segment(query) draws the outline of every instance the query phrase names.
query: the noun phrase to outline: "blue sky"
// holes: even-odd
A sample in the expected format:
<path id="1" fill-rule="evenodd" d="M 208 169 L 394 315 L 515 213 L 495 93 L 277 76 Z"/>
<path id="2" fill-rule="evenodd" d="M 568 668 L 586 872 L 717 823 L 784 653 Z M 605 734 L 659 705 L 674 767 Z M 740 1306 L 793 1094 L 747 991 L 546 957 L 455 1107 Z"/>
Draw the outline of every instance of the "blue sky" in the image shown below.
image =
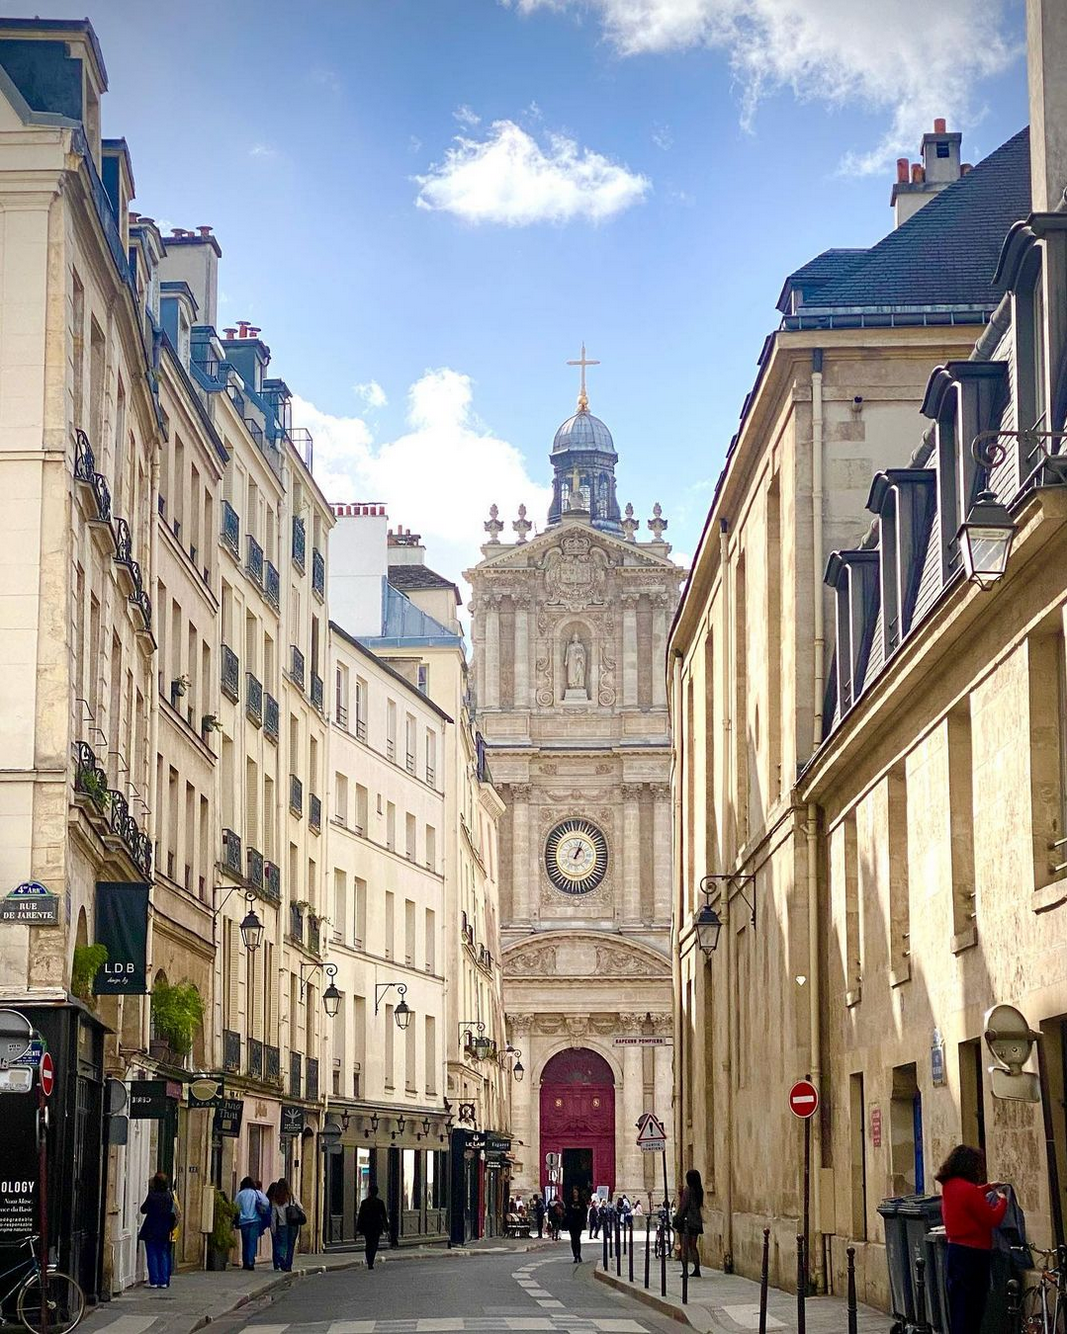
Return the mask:
<path id="1" fill-rule="evenodd" d="M 262 328 L 278 373 L 300 398 L 293 420 L 314 430 L 330 499 L 385 500 L 393 520 L 425 533 L 434 563 L 452 575 L 475 558 L 489 500 L 510 520 L 521 498 L 542 521 L 552 433 L 573 408 L 577 374 L 565 366 L 583 340 L 604 365 L 590 372 L 590 407 L 611 426 L 620 455 L 619 492 L 644 519 L 661 500 L 677 550 L 691 553 L 764 336 L 778 321 L 773 306 L 785 274 L 828 246 L 869 245 L 891 228 L 892 158 L 916 148 L 934 113 L 964 131 L 964 159 L 976 162 L 1027 122 L 1021 4 L 1012 0 L 614 0 L 340 0 L 331 3 L 228 0 L 214 9 L 110 0 L 88 6 L 109 70 L 104 132 L 127 137 L 133 157 L 139 210 L 172 227 L 212 223 L 222 245 L 220 324 L 246 318 Z"/>

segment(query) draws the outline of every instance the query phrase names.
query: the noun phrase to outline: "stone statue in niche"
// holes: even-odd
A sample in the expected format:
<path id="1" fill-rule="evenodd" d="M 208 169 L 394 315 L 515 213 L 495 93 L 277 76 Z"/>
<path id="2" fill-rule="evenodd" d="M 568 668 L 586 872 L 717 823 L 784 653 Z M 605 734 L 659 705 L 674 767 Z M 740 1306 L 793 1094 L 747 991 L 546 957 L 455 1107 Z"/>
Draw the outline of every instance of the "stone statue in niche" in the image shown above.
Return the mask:
<path id="1" fill-rule="evenodd" d="M 586 691 L 586 679 L 587 657 L 585 648 L 577 631 L 575 631 L 567 648 L 565 656 L 566 684 L 568 690 L 581 690 L 584 695 Z"/>

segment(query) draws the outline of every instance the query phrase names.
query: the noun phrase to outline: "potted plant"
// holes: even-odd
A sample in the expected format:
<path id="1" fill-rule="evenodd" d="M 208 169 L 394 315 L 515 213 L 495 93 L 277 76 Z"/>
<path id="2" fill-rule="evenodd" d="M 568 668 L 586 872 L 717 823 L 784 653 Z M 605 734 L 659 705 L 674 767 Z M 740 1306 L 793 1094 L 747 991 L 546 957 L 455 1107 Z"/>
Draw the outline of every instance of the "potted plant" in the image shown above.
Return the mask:
<path id="1" fill-rule="evenodd" d="M 92 1006 L 94 1002 L 92 991 L 92 983 L 98 971 L 108 960 L 108 948 L 102 944 L 75 945 L 73 957 L 70 988 L 72 995 Z"/>
<path id="2" fill-rule="evenodd" d="M 76 787 L 78 791 L 87 796 L 99 807 L 106 807 L 110 800 L 110 793 L 106 781 L 98 771 L 93 769 L 83 769 L 78 771 Z"/>
<path id="3" fill-rule="evenodd" d="M 151 1050 L 153 1056 L 163 1060 L 172 1055 L 183 1061 L 191 1050 L 196 1035 L 203 1023 L 204 1011 L 203 1000 L 193 983 L 185 982 L 172 985 L 160 979 L 153 988 L 151 996 L 152 1037 Z"/>
<path id="4" fill-rule="evenodd" d="M 237 1206 L 230 1201 L 222 1191 L 216 1189 L 214 1195 L 213 1227 L 207 1238 L 207 1259 L 206 1268 L 210 1271 L 222 1271 L 226 1270 L 231 1252 L 237 1240 L 234 1224 L 239 1212 Z"/>
<path id="5" fill-rule="evenodd" d="M 222 724 L 217 714 L 213 713 L 203 714 L 201 725 L 202 732 L 206 734 L 215 731 L 221 730 Z"/>

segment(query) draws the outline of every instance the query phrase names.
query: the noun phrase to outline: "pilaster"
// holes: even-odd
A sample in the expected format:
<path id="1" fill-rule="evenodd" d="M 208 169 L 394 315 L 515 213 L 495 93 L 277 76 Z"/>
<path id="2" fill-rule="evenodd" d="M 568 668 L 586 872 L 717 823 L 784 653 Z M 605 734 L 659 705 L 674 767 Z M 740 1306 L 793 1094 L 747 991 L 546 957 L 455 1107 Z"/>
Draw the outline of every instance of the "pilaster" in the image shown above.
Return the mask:
<path id="1" fill-rule="evenodd" d="M 638 701 L 637 609 L 638 594 L 626 593 L 620 599 L 623 610 L 622 664 L 623 668 L 623 708 L 636 709 Z"/>

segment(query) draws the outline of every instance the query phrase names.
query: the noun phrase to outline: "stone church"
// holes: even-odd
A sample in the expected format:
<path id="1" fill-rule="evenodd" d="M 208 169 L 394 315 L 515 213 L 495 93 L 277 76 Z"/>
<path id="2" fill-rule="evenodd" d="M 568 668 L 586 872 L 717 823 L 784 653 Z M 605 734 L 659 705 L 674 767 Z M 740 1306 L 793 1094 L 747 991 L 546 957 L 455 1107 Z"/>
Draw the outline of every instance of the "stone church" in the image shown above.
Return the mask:
<path id="1" fill-rule="evenodd" d="M 558 428 L 551 453 L 553 493 L 546 529 L 535 536 L 522 506 L 510 542 L 500 540 L 504 525 L 493 506 L 481 563 L 466 573 L 472 587 L 474 677 L 479 719 L 495 783 L 508 806 L 501 825 L 500 872 L 504 989 L 509 1041 L 521 1051 L 526 1080 L 512 1083 L 513 1191 L 527 1197 L 533 1190 L 605 1187 L 643 1197 L 662 1188 L 659 1157 L 637 1149 L 635 1122 L 648 1109 L 671 1125 L 672 1045 L 670 740 L 665 679 L 665 647 L 684 572 L 672 560 L 658 503 L 648 524 L 652 540 L 640 542 L 632 504 L 621 514 L 616 495 L 616 453 L 609 428 L 588 410 L 584 349 L 578 411 Z M 546 1158 L 559 1153 L 559 1179 Z"/>

